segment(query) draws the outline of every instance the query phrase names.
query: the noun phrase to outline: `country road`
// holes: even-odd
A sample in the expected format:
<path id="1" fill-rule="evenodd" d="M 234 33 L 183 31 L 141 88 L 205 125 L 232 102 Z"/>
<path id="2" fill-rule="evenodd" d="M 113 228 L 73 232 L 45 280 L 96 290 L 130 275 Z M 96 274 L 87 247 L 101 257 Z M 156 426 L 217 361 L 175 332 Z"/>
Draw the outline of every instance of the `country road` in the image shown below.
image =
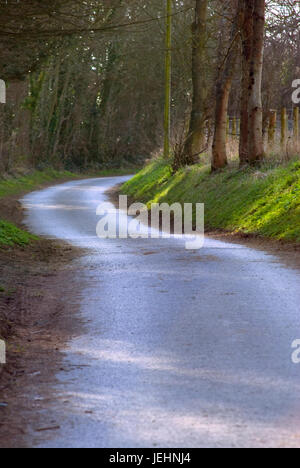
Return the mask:
<path id="1" fill-rule="evenodd" d="M 27 210 L 26 222 L 32 232 L 52 238 L 60 238 L 87 250 L 80 260 L 80 281 L 83 285 L 80 302 L 80 314 L 85 324 L 84 333 L 71 341 L 65 351 L 65 369 L 58 376 L 56 403 L 49 408 L 60 428 L 43 443 L 45 447 L 300 447 L 300 367 L 291 362 L 291 343 L 300 337 L 300 303 L 299 272 L 285 266 L 273 255 L 242 246 L 206 238 L 205 247 L 198 251 L 187 251 L 181 239 L 100 240 L 96 236 L 96 207 L 107 198 L 105 191 L 127 179 L 118 177 L 71 182 L 30 194 L 23 199 Z M 121 214 L 120 222 L 126 221 L 126 214 Z"/>

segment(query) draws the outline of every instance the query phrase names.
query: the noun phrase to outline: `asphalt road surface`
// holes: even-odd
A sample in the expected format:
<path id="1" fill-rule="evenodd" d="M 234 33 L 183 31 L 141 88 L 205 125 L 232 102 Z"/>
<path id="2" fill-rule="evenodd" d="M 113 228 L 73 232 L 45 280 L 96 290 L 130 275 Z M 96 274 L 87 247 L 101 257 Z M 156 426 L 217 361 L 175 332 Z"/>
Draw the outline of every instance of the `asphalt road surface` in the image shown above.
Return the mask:
<path id="1" fill-rule="evenodd" d="M 286 267 L 275 256 L 249 248 L 207 239 L 203 250 L 186 251 L 184 241 L 179 239 L 99 239 L 96 235 L 96 225 L 100 218 L 96 213 L 97 206 L 106 199 L 105 190 L 127 179 L 118 177 L 71 182 L 28 195 L 23 201 L 27 207 L 27 223 L 33 232 L 52 238 L 59 238 L 88 250 L 80 261 L 80 282 L 83 286 L 80 302 L 80 314 L 85 323 L 85 332 L 70 342 L 66 350 L 64 370 L 58 376 L 56 403 L 49 409 L 60 428 L 41 446 L 46 447 L 187 447 L 300 447 L 300 366 L 292 363 L 292 342 L 300 337 L 300 304 L 299 271 Z M 119 223 L 127 222 L 126 213 L 121 213 Z"/>

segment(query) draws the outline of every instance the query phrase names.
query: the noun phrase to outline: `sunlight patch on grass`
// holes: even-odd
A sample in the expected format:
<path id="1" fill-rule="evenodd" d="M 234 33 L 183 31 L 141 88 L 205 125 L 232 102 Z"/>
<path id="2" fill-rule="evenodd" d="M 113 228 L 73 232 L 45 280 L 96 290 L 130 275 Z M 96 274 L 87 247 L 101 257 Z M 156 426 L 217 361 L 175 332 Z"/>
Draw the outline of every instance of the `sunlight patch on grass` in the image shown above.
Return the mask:
<path id="1" fill-rule="evenodd" d="M 293 162 L 286 166 L 274 168 L 265 168 L 261 170 L 249 168 L 243 170 L 230 168 L 212 175 L 208 166 L 199 166 L 183 169 L 173 176 L 167 163 L 160 159 L 153 162 L 123 186 L 122 193 L 126 194 L 141 202 L 149 204 L 166 202 L 172 204 L 176 202 L 185 203 L 205 203 L 206 228 L 211 229 L 221 229 L 236 232 L 254 233 L 268 237 L 300 242 L 300 162 Z"/>

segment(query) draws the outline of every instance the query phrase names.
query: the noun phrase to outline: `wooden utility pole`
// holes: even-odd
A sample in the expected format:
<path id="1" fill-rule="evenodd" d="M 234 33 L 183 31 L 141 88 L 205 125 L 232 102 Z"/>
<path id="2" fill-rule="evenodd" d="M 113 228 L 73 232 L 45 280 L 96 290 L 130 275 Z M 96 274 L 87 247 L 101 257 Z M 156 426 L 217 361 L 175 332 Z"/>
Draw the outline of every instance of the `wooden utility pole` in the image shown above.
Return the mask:
<path id="1" fill-rule="evenodd" d="M 166 51 L 165 74 L 165 104 L 164 127 L 164 155 L 165 159 L 168 159 L 170 155 L 170 140 L 171 118 L 171 86 L 172 64 L 172 53 L 171 49 L 172 45 L 172 0 L 166 0 Z"/>

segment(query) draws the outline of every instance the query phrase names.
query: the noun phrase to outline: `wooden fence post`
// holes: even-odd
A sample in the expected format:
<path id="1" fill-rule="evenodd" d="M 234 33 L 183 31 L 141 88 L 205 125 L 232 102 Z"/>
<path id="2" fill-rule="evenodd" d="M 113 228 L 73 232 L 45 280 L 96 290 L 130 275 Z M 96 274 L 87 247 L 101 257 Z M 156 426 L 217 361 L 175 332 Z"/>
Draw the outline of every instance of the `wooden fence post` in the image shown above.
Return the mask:
<path id="1" fill-rule="evenodd" d="M 230 118 L 228 115 L 227 120 L 227 132 L 226 130 L 227 136 L 227 141 L 230 133 Z"/>
<path id="2" fill-rule="evenodd" d="M 232 121 L 232 136 L 235 137 L 237 136 L 237 120 L 235 116 Z"/>
<path id="3" fill-rule="evenodd" d="M 268 142 L 270 146 L 273 146 L 275 142 L 275 138 L 277 121 L 277 114 L 276 110 L 270 110 L 269 115 L 269 121 L 268 138 Z"/>
<path id="4" fill-rule="evenodd" d="M 294 125 L 293 124 L 294 131 L 294 139 L 296 143 L 299 141 L 299 108 L 295 106 L 293 115 Z"/>
<path id="5" fill-rule="evenodd" d="M 285 146 L 286 142 L 287 132 L 287 112 L 286 108 L 282 108 L 281 113 L 281 145 L 284 146 Z"/>

